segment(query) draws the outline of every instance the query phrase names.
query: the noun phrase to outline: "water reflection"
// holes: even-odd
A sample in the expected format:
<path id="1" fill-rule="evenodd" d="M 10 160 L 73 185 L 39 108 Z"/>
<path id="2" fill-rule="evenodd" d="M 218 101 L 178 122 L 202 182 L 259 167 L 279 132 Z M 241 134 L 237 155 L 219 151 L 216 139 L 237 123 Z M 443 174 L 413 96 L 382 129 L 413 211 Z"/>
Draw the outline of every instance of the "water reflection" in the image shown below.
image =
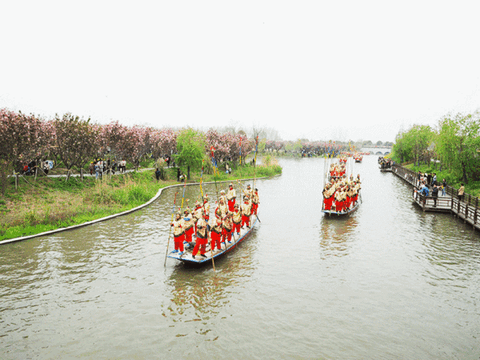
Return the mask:
<path id="1" fill-rule="evenodd" d="M 244 285 L 250 279 L 255 268 L 252 259 L 252 252 L 254 247 L 245 246 L 247 243 L 242 243 L 234 252 L 226 255 L 220 259 L 215 260 L 215 272 L 211 263 L 199 268 L 178 264 L 168 279 L 167 284 L 172 295 L 170 299 L 171 303 L 168 307 L 169 315 L 176 317 L 179 322 L 182 315 L 187 313 L 194 316 L 199 319 L 204 319 L 218 314 L 221 310 L 221 308 L 227 306 L 232 293 L 235 293 L 239 287 Z M 252 240 L 254 234 L 251 234 Z"/>
<path id="2" fill-rule="evenodd" d="M 358 225 L 358 221 L 354 215 L 347 217 L 335 218 L 323 217 L 321 220 L 321 225 L 319 233 L 320 243 L 320 252 L 323 258 L 331 256 L 344 256 L 348 255 L 349 247 L 350 243 L 352 240 L 350 236 L 355 230 Z"/>
<path id="3" fill-rule="evenodd" d="M 443 214 L 427 214 L 423 220 L 425 235 L 423 238 L 421 250 L 417 256 L 427 259 L 432 265 L 432 267 L 427 268 L 425 274 L 432 282 L 443 282 L 447 285 L 458 286 L 466 282 L 470 281 L 472 276 L 477 276 L 477 267 L 480 262 L 480 249 L 479 234 L 466 227 L 463 230 L 456 219 L 449 215 Z"/>

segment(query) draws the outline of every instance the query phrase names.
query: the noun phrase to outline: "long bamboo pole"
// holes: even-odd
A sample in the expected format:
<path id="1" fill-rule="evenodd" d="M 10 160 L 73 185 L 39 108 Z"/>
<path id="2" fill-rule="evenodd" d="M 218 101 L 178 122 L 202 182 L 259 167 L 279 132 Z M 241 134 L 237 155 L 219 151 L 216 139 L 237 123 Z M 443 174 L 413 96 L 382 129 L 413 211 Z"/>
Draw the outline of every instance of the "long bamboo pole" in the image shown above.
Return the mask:
<path id="1" fill-rule="evenodd" d="M 168 253 L 169 243 L 171 235 L 172 227 L 170 226 L 169 236 L 168 238 L 166 252 L 164 264 L 164 268 L 166 266 L 166 262 Z M 176 192 L 174 197 L 174 201 L 172 211 L 171 221 L 170 223 L 174 222 L 173 221 L 175 211 L 176 197 L 178 193 L 179 192 Z"/>
<path id="2" fill-rule="evenodd" d="M 202 199 L 202 205 L 204 213 L 204 217 L 205 215 L 204 196 L 202 184 L 203 180 L 204 164 L 204 160 L 202 160 L 202 165 L 200 181 L 200 188 Z M 211 249 L 212 259 L 212 264 L 214 272 L 216 272 L 214 261 L 213 253 L 213 249 Z M 209 241 L 208 232 L 208 226 L 207 229 L 207 241 Z"/>

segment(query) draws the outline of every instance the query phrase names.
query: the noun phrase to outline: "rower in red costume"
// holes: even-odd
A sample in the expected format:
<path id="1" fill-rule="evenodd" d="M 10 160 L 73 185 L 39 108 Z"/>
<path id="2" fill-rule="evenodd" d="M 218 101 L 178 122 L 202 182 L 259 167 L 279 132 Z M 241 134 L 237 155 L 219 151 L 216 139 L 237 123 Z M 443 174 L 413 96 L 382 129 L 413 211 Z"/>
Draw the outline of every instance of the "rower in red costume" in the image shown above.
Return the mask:
<path id="1" fill-rule="evenodd" d="M 188 207 L 187 207 L 184 212 L 183 223 L 183 228 L 185 232 L 185 242 L 186 240 L 188 246 L 193 246 L 192 241 L 193 241 L 194 227 L 194 223 L 193 218 Z"/>
<path id="2" fill-rule="evenodd" d="M 222 242 L 228 241 L 229 244 L 231 242 L 233 226 L 232 215 L 233 214 L 229 212 L 223 220 L 222 223 L 223 231 L 222 238 Z"/>
<path id="3" fill-rule="evenodd" d="M 334 187 L 332 190 L 332 187 L 330 183 L 327 183 L 323 192 L 324 200 L 324 210 L 331 210 L 332 204 L 334 197 Z"/>
<path id="4" fill-rule="evenodd" d="M 196 201 L 195 208 L 192 214 L 195 225 L 195 233 L 197 233 L 197 223 L 200 218 L 201 214 L 203 213 L 203 209 L 199 201 Z"/>
<path id="5" fill-rule="evenodd" d="M 340 188 L 336 191 L 335 196 L 335 206 L 336 212 L 341 212 L 343 209 L 343 197 L 341 188 Z"/>
<path id="6" fill-rule="evenodd" d="M 238 236 L 239 234 L 240 236 L 241 223 L 242 219 L 242 215 L 241 213 L 239 204 L 235 204 L 233 214 L 233 232 L 236 232 Z"/>
<path id="7" fill-rule="evenodd" d="M 173 228 L 174 236 L 174 240 L 175 250 L 171 252 L 175 253 L 179 252 L 183 255 L 184 247 L 183 243 L 185 239 L 185 233 L 182 225 L 183 223 L 180 212 L 179 214 L 177 212 L 175 220 L 170 224 Z"/>
<path id="8" fill-rule="evenodd" d="M 236 193 L 232 183 L 230 183 L 228 192 L 227 192 L 226 196 L 228 203 L 228 208 L 230 212 L 233 212 L 236 199 Z"/>
<path id="9" fill-rule="evenodd" d="M 222 227 L 222 223 L 221 219 L 217 218 L 214 220 L 214 224 L 211 228 L 211 250 L 213 255 L 216 246 L 218 250 L 221 250 L 221 243 Z"/>
<path id="10" fill-rule="evenodd" d="M 256 187 L 252 197 L 252 214 L 257 215 L 258 213 L 259 197 L 258 193 L 258 189 Z"/>
<path id="11" fill-rule="evenodd" d="M 199 250 L 200 250 L 200 254 L 202 257 L 206 257 L 205 253 L 206 251 L 206 245 L 208 240 L 207 223 L 206 223 L 202 212 L 200 215 L 196 225 L 197 229 L 196 234 L 196 243 L 194 248 L 192 252 L 192 257 L 195 258 L 195 257 Z"/>
<path id="12" fill-rule="evenodd" d="M 249 229 L 250 225 L 251 207 L 251 205 L 247 196 L 245 196 L 244 199 L 244 203 L 241 205 L 242 221 L 241 227 L 243 228 L 245 224 Z"/>
<path id="13" fill-rule="evenodd" d="M 220 197 L 220 199 L 215 210 L 215 216 L 218 218 L 223 219 L 226 215 L 228 211 L 228 207 L 226 203 L 225 204 L 225 199 L 224 197 Z"/>

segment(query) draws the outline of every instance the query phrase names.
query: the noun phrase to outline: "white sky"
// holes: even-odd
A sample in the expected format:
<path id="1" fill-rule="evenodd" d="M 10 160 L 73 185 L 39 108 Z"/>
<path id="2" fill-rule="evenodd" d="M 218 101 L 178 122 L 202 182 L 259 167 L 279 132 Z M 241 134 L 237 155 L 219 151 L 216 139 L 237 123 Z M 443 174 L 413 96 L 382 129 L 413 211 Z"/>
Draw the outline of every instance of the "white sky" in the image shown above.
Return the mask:
<path id="1" fill-rule="evenodd" d="M 0 2 L 0 107 L 48 117 L 68 112 L 104 123 L 115 120 L 127 125 L 146 124 L 158 127 L 189 126 L 205 128 L 232 125 L 249 129 L 254 126 L 275 128 L 283 139 L 393 141 L 399 129 L 407 129 L 414 123 L 435 125 L 440 117 L 449 113 L 472 112 L 480 108 L 480 50 L 480 1 L 374 1 L 370 0 L 318 1 L 183 1 L 179 0 L 157 1 L 15 1 Z"/>

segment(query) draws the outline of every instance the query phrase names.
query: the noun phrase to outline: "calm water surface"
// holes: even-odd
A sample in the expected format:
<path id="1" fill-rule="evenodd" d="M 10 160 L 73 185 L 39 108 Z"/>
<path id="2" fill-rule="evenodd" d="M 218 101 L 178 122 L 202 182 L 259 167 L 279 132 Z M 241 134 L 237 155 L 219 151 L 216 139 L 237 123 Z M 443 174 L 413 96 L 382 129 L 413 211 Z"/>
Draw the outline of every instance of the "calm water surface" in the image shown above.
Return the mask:
<path id="1" fill-rule="evenodd" d="M 216 273 L 210 265 L 199 269 L 188 268 L 170 259 L 164 264 L 174 193 L 183 189 L 165 191 L 157 202 L 136 213 L 71 232 L 0 246 L 0 359 L 199 359 L 430 359 L 480 359 L 480 235 L 450 215 L 422 213 L 410 200 L 411 188 L 392 174 L 379 173 L 375 156 L 366 156 L 362 164 L 353 164 L 353 173 L 361 173 L 363 204 L 351 217 L 343 219 L 325 218 L 320 210 L 324 165 L 323 159 L 282 159 L 283 176 L 256 182 L 261 197 L 260 220 L 249 238 L 232 253 L 215 263 Z M 187 196 L 192 204 L 199 196 L 199 187 L 187 187 Z M 206 191 L 214 198 L 215 187 L 210 185 Z"/>

